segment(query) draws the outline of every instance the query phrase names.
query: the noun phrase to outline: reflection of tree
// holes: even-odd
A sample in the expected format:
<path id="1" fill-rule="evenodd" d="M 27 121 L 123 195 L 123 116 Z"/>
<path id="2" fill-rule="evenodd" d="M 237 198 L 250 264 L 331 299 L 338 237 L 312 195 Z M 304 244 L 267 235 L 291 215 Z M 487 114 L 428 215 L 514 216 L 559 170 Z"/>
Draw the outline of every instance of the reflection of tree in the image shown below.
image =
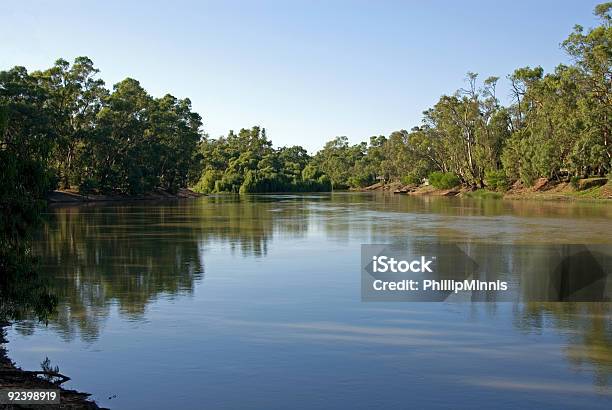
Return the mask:
<path id="1" fill-rule="evenodd" d="M 592 366 L 594 370 L 594 383 L 598 386 L 603 388 L 609 386 L 612 381 L 612 323 L 610 319 L 612 312 L 612 303 L 569 303 L 529 303 L 517 306 L 515 313 L 515 325 L 524 331 L 538 331 L 551 324 L 568 338 L 568 345 L 565 351 L 569 361 L 579 368 Z"/>
<path id="2" fill-rule="evenodd" d="M 98 337 L 102 323 L 109 316 L 112 306 L 116 304 L 121 314 L 135 320 L 142 318 L 148 304 L 160 295 L 185 295 L 193 291 L 195 281 L 202 277 L 204 268 L 199 249 L 211 245 L 228 245 L 232 251 L 239 251 L 243 255 L 261 256 L 266 254 L 268 243 L 274 235 L 303 236 L 308 228 L 308 209 L 304 205 L 306 198 L 298 196 L 288 196 L 283 200 L 262 196 L 218 196 L 196 201 L 118 206 L 93 205 L 52 209 L 34 244 L 34 250 L 41 260 L 40 269 L 49 280 L 51 291 L 59 301 L 58 308 L 48 324 L 69 340 L 79 334 L 85 340 L 94 340 Z M 33 332 L 33 323 L 23 322 L 16 329 L 23 333 Z"/>
<path id="3" fill-rule="evenodd" d="M 98 206 L 66 208 L 54 210 L 34 246 L 36 253 L 41 257 L 41 270 L 50 278 L 52 291 L 60 301 L 56 313 L 50 324 L 67 338 L 71 338 L 78 330 L 84 339 L 97 339 L 101 320 L 108 317 L 112 303 L 117 304 L 121 313 L 137 319 L 142 316 L 148 303 L 160 294 L 173 295 L 192 292 L 194 280 L 200 277 L 203 270 L 194 229 L 186 224 L 179 226 L 172 225 L 177 215 L 171 207 L 116 207 Z"/>
<path id="4" fill-rule="evenodd" d="M 308 228 L 308 210 L 305 206 L 306 197 L 299 195 L 289 195 L 285 197 L 261 195 L 249 196 L 220 195 L 207 198 L 199 203 L 192 209 L 195 226 L 198 230 L 198 238 L 203 245 L 213 244 L 228 244 L 233 252 L 238 250 L 244 255 L 265 256 L 267 252 L 267 244 L 274 234 L 284 235 L 289 234 L 293 237 L 304 236 Z"/>

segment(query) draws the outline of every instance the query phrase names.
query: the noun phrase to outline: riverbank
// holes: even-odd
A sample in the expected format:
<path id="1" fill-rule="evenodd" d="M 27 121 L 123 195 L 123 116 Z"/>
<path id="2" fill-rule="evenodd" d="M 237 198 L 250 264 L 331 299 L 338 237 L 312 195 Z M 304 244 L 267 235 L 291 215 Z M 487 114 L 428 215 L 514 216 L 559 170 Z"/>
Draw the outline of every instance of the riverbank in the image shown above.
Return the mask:
<path id="1" fill-rule="evenodd" d="M 40 371 L 27 371 L 18 367 L 8 358 L 6 350 L 4 346 L 8 342 L 5 337 L 4 327 L 9 325 L 6 323 L 0 323 L 0 389 L 51 389 L 60 390 L 60 405 L 43 405 L 47 409 L 83 409 L 88 410 L 103 409 L 93 401 L 89 399 L 90 394 L 62 388 L 57 384 L 38 377 L 45 372 Z M 2 409 L 33 408 L 38 408 L 41 406 L 27 405 L 21 405 L 17 406 L 9 405 L 3 405 Z M 69 379 L 63 375 L 64 380 Z"/>
<path id="2" fill-rule="evenodd" d="M 385 184 L 379 183 L 357 190 L 361 191 L 378 191 L 417 196 L 435 196 L 485 198 L 500 199 L 523 200 L 580 201 L 605 201 L 612 200 L 612 181 L 601 178 L 589 178 L 578 181 L 575 186 L 567 182 L 550 181 L 544 178 L 540 178 L 531 186 L 526 186 L 518 181 L 510 189 L 504 192 L 491 191 L 486 189 L 474 190 L 463 186 L 459 186 L 448 189 L 438 189 L 430 185 L 405 185 L 398 182 Z"/>
<path id="3" fill-rule="evenodd" d="M 179 199 L 196 198 L 202 195 L 186 188 L 181 188 L 175 194 L 162 190 L 156 190 L 150 193 L 139 195 L 107 194 L 92 194 L 84 195 L 72 190 L 55 190 L 48 194 L 46 199 L 51 203 L 74 203 L 97 202 L 130 201 L 139 201 L 171 199 Z"/>
<path id="4" fill-rule="evenodd" d="M 560 201 L 607 201 L 612 200 L 612 181 L 601 178 L 588 178 L 577 181 L 575 186 L 568 182 L 555 182 L 540 178 L 533 186 L 529 187 L 519 183 L 515 183 L 504 195 L 504 199 L 514 199 L 518 200 L 525 199 L 531 199 Z"/>

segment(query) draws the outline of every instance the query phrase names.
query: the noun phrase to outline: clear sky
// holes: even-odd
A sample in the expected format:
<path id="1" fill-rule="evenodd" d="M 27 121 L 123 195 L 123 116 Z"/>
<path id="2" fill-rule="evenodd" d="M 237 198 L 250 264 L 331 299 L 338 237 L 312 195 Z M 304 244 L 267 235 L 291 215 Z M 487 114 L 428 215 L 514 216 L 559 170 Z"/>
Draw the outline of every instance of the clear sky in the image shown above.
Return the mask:
<path id="1" fill-rule="evenodd" d="M 598 1 L 583 0 L 507 1 L 315 1 L 126 1 L 42 1 L 15 0 L 0 2 L 0 70 L 23 64 L 30 70 L 48 68 L 59 57 L 70 60 L 84 54 L 92 59 L 109 87 L 127 76 L 135 78 L 155 97 L 170 93 L 178 97 L 190 97 L 195 110 L 203 116 L 206 132 L 215 137 L 240 128 L 261 124 L 277 146 L 299 144 L 313 152 L 334 136 L 345 135 L 353 142 L 419 125 L 422 111 L 434 104 L 441 95 L 451 93 L 462 86 L 467 71 L 479 72 L 483 79 L 492 74 L 503 78 L 515 68 L 527 65 L 542 65 L 547 71 L 566 59 L 559 45 L 576 23 L 589 27 L 597 24 L 591 12 Z M 508 93 L 504 83 L 500 88 L 503 96 Z"/>

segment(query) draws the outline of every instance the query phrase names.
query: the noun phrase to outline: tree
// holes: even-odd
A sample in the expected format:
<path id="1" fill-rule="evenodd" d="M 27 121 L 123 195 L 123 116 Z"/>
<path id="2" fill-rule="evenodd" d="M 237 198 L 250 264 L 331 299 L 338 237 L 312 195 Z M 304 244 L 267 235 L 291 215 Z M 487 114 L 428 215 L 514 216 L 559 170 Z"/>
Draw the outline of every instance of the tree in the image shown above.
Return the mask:
<path id="1" fill-rule="evenodd" d="M 578 145 L 574 147 L 574 155 L 577 160 L 586 159 L 586 162 L 577 163 L 577 168 L 582 169 L 582 174 L 591 172 L 601 175 L 610 172 L 612 160 L 612 19 L 611 15 L 612 7 L 612 1 L 595 6 L 594 14 L 601 20 L 601 25 L 585 32 L 581 25 L 576 25 L 573 32 L 561 45 L 574 61 L 578 74 L 574 78 L 580 91 L 580 97 L 578 103 L 581 119 L 585 124 L 585 132 L 583 132 Z"/>
<path id="2" fill-rule="evenodd" d="M 43 320 L 55 308 L 56 300 L 37 273 L 30 247 L 31 230 L 38 224 L 44 203 L 44 195 L 53 185 L 52 173 L 48 169 L 50 156 L 55 142 L 55 136 L 51 131 L 52 113 L 46 103 L 47 93 L 23 67 L 16 67 L 11 70 L 0 72 L 0 275 L 0 321 L 20 318 L 27 313 L 32 312 Z"/>
<path id="3" fill-rule="evenodd" d="M 96 77 L 99 72 L 94 66 L 92 61 L 86 57 L 77 57 L 72 66 L 65 60 L 59 59 L 51 69 L 35 72 L 31 75 L 47 93 L 47 103 L 53 119 L 50 125 L 56 135 L 56 142 L 53 155 L 53 167 L 56 171 L 60 184 L 64 188 L 68 188 L 72 185 L 80 185 L 82 173 L 81 168 L 85 165 L 82 158 L 84 147 L 92 137 L 97 115 L 109 93 L 104 87 L 104 82 Z"/>

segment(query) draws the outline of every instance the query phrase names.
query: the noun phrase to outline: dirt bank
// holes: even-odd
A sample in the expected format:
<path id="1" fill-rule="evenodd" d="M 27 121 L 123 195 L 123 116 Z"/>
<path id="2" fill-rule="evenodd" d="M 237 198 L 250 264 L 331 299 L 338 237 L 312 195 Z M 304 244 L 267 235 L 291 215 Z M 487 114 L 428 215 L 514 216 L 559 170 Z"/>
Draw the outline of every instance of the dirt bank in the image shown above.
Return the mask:
<path id="1" fill-rule="evenodd" d="M 130 201 L 149 200 L 175 199 L 190 198 L 196 198 L 202 195 L 188 189 L 180 189 L 175 195 L 166 191 L 160 190 L 145 194 L 132 196 L 119 194 L 105 194 L 107 195 L 95 194 L 84 195 L 72 190 L 56 190 L 47 195 L 47 200 L 51 203 L 71 203 L 94 202 Z"/>
<path id="2" fill-rule="evenodd" d="M 504 199 L 527 199 L 550 200 L 575 201 L 576 200 L 612 200 L 612 182 L 602 178 L 590 178 L 579 180 L 576 187 L 567 182 L 550 181 L 544 178 L 540 178 L 535 182 L 533 186 L 526 186 L 518 180 L 504 195 Z"/>
<path id="3" fill-rule="evenodd" d="M 58 384 L 52 383 L 39 377 L 42 372 L 38 371 L 27 371 L 15 366 L 15 364 L 7 357 L 6 350 L 4 346 L 7 342 L 4 329 L 7 324 L 0 323 L 0 389 L 10 388 L 21 389 L 60 389 L 60 405 L 22 405 L 18 406 L 10 405 L 0 405 L 1 409 L 34 409 L 38 408 L 51 409 L 102 409 L 95 402 L 88 399 L 90 394 L 80 392 L 73 390 L 64 389 Z"/>
<path id="4" fill-rule="evenodd" d="M 360 191 L 377 191 L 418 196 L 446 196 L 499 198 L 516 200 L 521 199 L 554 200 L 574 201 L 579 200 L 612 200 L 612 182 L 602 178 L 589 178 L 578 181 L 576 187 L 567 182 L 551 181 L 541 177 L 531 186 L 527 186 L 518 181 L 506 192 L 493 192 L 485 190 L 475 190 L 461 185 L 450 189 L 437 189 L 430 185 L 404 185 L 400 183 L 391 183 L 385 184 L 379 183 L 357 190 Z"/>
<path id="5" fill-rule="evenodd" d="M 449 189 L 437 189 L 430 185 L 420 185 L 412 184 L 406 185 L 399 182 L 386 183 L 388 184 L 379 183 L 360 189 L 356 189 L 356 191 L 368 192 L 369 191 L 377 191 L 388 192 L 396 194 L 403 194 L 417 196 L 458 196 L 467 191 L 469 191 L 469 189 L 460 186 Z"/>

